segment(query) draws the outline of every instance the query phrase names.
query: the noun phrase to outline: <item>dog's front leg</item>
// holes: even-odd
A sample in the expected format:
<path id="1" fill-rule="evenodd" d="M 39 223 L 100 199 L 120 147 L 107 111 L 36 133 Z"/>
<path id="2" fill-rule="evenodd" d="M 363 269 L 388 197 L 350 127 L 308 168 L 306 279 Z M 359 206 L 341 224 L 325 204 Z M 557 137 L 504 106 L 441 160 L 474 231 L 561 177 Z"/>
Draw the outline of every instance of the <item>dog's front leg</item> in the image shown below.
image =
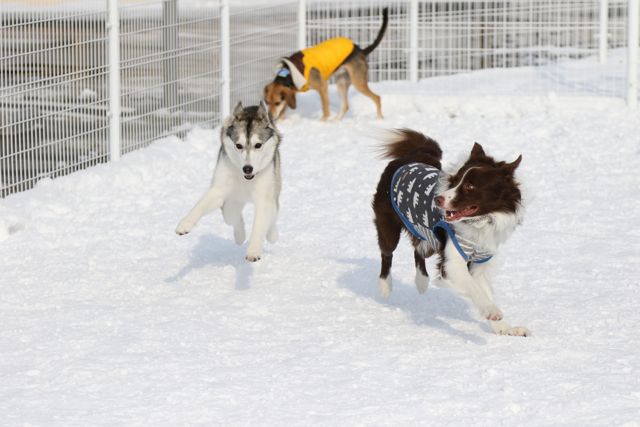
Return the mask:
<path id="1" fill-rule="evenodd" d="M 179 235 L 183 235 L 189 233 L 197 223 L 202 216 L 218 208 L 222 207 L 225 195 L 218 186 L 213 185 L 202 197 L 187 215 L 179 223 L 175 231 Z"/>
<path id="2" fill-rule="evenodd" d="M 246 260 L 252 262 L 260 260 L 262 251 L 262 245 L 268 230 L 272 228 L 276 215 L 277 208 L 275 203 L 271 200 L 256 200 L 255 207 L 255 212 L 253 226 L 250 237 L 246 255 Z"/>
<path id="3" fill-rule="evenodd" d="M 309 74 L 309 87 L 315 90 L 319 93 L 321 100 L 323 114 L 321 120 L 325 121 L 329 118 L 330 114 L 328 83 L 322 76 L 318 69 L 312 68 Z"/>
<path id="4" fill-rule="evenodd" d="M 325 82 L 318 90 L 321 100 L 323 114 L 321 118 L 322 122 L 328 120 L 330 116 L 330 108 L 328 90 L 328 86 Z"/>
<path id="5" fill-rule="evenodd" d="M 472 265 L 470 272 L 476 282 L 487 296 L 493 301 L 493 290 L 490 283 L 491 260 L 484 263 Z M 489 323 L 494 332 L 499 335 L 522 336 L 530 336 L 531 332 L 525 327 L 513 327 L 503 320 L 489 320 Z"/>
<path id="6" fill-rule="evenodd" d="M 471 300 L 478 309 L 483 317 L 488 320 L 497 321 L 502 319 L 503 315 L 499 309 L 472 276 L 467 266 L 467 263 L 457 251 L 451 241 L 448 241 L 444 249 L 445 257 L 444 268 L 446 275 L 446 279 L 450 286 Z"/>

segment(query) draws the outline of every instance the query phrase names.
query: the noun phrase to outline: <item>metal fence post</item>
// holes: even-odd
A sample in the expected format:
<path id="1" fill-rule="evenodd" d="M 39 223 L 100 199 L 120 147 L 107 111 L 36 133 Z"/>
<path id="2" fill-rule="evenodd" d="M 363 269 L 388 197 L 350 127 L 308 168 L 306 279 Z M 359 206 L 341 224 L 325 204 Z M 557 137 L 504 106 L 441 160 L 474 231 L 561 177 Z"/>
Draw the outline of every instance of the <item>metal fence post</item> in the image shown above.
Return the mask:
<path id="1" fill-rule="evenodd" d="M 230 77 L 230 25 L 229 0 L 222 0 L 220 12 L 221 14 L 221 95 L 221 114 L 223 119 L 229 115 L 231 110 L 230 109 L 231 84 Z"/>
<path id="2" fill-rule="evenodd" d="M 177 0 L 165 0 L 162 4 L 163 48 L 165 57 L 163 61 L 163 93 L 164 107 L 168 109 L 178 104 L 178 72 L 176 52 L 178 45 L 178 32 L 177 28 L 178 16 Z"/>
<path id="3" fill-rule="evenodd" d="M 409 19 L 410 19 L 409 25 L 410 29 L 409 44 L 409 80 L 414 83 L 418 81 L 418 9 L 418 0 L 411 0 L 410 3 Z"/>
<path id="4" fill-rule="evenodd" d="M 638 61 L 639 39 L 639 0 L 628 0 L 628 54 L 627 63 L 628 67 L 627 72 L 628 87 L 627 100 L 628 106 L 632 109 L 636 109 L 638 102 Z"/>
<path id="5" fill-rule="evenodd" d="M 107 0 L 108 16 L 108 38 L 109 64 L 108 73 L 109 95 L 109 108 L 108 112 L 109 126 L 109 138 L 110 160 L 115 161 L 119 160 L 121 153 L 121 102 L 120 57 L 120 42 L 119 19 L 118 0 Z"/>
<path id="6" fill-rule="evenodd" d="M 306 0 L 298 0 L 298 49 L 302 50 L 307 47 L 306 44 Z"/>
<path id="7" fill-rule="evenodd" d="M 599 62 L 602 64 L 606 63 L 607 52 L 608 44 L 608 0 L 600 0 L 599 21 Z"/>

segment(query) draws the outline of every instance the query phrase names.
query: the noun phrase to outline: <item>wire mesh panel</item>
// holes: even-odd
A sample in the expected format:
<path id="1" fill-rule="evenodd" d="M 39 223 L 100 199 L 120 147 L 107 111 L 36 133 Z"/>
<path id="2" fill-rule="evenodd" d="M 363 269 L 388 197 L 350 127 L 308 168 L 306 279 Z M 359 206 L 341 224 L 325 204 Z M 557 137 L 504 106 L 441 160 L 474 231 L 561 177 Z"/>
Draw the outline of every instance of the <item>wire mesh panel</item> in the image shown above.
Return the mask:
<path id="1" fill-rule="evenodd" d="M 195 125 L 212 126 L 219 122 L 220 82 L 220 21 L 219 8 L 215 7 L 193 9 L 179 8 L 177 0 L 140 2 L 120 8 L 121 60 L 122 149 L 123 153 L 139 148 L 160 137 L 172 134 L 181 134 Z"/>
<path id="2" fill-rule="evenodd" d="M 92 9 L 61 10 L 3 10 L 0 14 L 0 197 L 30 188 L 42 177 L 56 177 L 106 160 L 108 155 L 106 111 L 107 107 L 106 74 L 106 12 L 103 1 L 99 5 L 86 2 Z"/>
<path id="3" fill-rule="evenodd" d="M 626 82 L 623 69 L 613 63 L 597 64 L 600 0 L 419 0 L 418 4 L 417 31 L 418 38 L 417 73 L 419 78 L 441 76 L 482 69 L 535 66 L 536 77 L 522 94 L 553 90 L 561 92 L 623 96 Z M 381 44 L 369 57 L 370 81 L 408 79 L 410 63 L 410 1 L 353 0 L 339 1 L 309 0 L 307 12 L 307 43 L 313 45 L 332 37 L 343 36 L 351 38 L 362 47 L 368 45 L 375 37 L 379 28 L 382 7 L 390 7 L 390 20 L 388 30 Z M 626 0 L 609 0 L 607 41 L 609 50 L 626 46 Z M 613 52 L 613 62 L 624 60 L 623 51 Z M 565 60 L 584 59 L 584 64 L 572 65 Z M 574 66 L 581 67 L 581 73 L 575 73 Z M 490 93 L 492 89 L 486 88 L 484 93 Z"/>
<path id="4" fill-rule="evenodd" d="M 418 65 L 420 78 L 445 75 L 481 69 L 532 66 L 543 76 L 527 88 L 531 93 L 538 92 L 542 89 L 566 92 L 613 95 L 621 95 L 625 84 L 624 76 L 617 74 L 610 66 L 598 64 L 599 0 L 568 0 L 564 1 L 534 0 L 472 1 L 468 0 L 435 0 L 419 3 L 419 38 Z M 609 1 L 608 44 L 611 49 L 626 45 L 625 29 L 626 1 Z M 581 66 L 588 78 L 575 80 L 576 73 L 563 67 L 563 61 L 592 57 Z"/>
<path id="5" fill-rule="evenodd" d="M 109 156 L 108 133 L 108 39 L 106 0 L 93 0 L 74 4 L 72 8 L 52 8 L 44 1 L 44 9 L 2 10 L 0 21 L 0 197 L 29 188 L 42 177 L 56 177 L 107 160 Z M 210 4 L 207 8 L 180 9 L 176 0 L 156 1 L 137 1 L 120 7 L 121 55 L 120 70 L 122 82 L 122 153 L 147 145 L 157 138 L 171 134 L 180 134 L 194 125 L 213 126 L 220 122 L 220 24 L 219 7 Z"/>
<path id="6" fill-rule="evenodd" d="M 120 66 L 112 71 L 108 64 L 108 33 L 106 0 L 76 1 L 71 8 L 46 0 L 32 0 L 26 4 L 4 5 L 0 17 L 0 197 L 30 188 L 42 177 L 56 177 L 109 159 L 109 72 L 121 73 L 121 149 L 123 153 L 145 146 L 157 138 L 171 134 L 182 134 L 194 125 L 215 126 L 221 121 L 222 79 L 221 0 L 127 0 L 120 3 Z M 417 0 L 417 25 L 411 26 L 411 0 L 306 0 L 306 40 L 308 46 L 336 36 L 351 37 L 362 49 L 372 43 L 381 27 L 383 7 L 389 7 L 389 25 L 381 44 L 368 56 L 370 81 L 406 80 L 410 75 L 425 78 L 489 68 L 527 67 L 533 77 L 529 88 L 518 88 L 518 93 L 549 91 L 624 96 L 627 85 L 624 48 L 627 44 L 627 0 L 608 0 L 607 30 L 608 64 L 598 64 L 599 0 Z M 271 80 L 277 60 L 298 50 L 298 0 L 253 3 L 230 0 L 230 72 L 231 102 L 257 103 L 262 95 L 263 86 Z M 417 34 L 417 57 L 410 54 L 410 37 Z M 497 94 L 497 90 L 487 86 L 483 93 Z M 469 93 L 469 87 L 455 89 Z"/>
<path id="7" fill-rule="evenodd" d="M 307 45 L 311 46 L 333 37 L 347 37 L 351 39 L 362 48 L 369 46 L 375 39 L 380 29 L 382 22 L 382 15 L 384 7 L 389 7 L 389 22 L 384 38 L 378 47 L 368 56 L 369 76 L 369 81 L 394 80 L 404 80 L 408 79 L 409 31 L 409 1 L 346 1 L 307 1 Z"/>
<path id="8" fill-rule="evenodd" d="M 274 78 L 274 67 L 280 58 L 294 53 L 297 49 L 298 23 L 298 1 L 280 2 L 279 3 L 261 4 L 252 7 L 240 5 L 235 5 L 231 2 L 230 16 L 231 82 L 231 109 L 237 101 L 242 101 L 246 105 L 256 105 L 263 96 L 263 87 Z"/>

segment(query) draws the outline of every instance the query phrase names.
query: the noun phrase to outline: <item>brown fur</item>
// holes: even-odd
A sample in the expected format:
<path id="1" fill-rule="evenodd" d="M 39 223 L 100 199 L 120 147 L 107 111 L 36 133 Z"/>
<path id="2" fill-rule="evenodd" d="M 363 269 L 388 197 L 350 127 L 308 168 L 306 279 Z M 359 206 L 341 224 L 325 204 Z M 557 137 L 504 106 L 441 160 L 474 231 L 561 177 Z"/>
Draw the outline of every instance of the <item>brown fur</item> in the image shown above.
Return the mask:
<path id="1" fill-rule="evenodd" d="M 390 186 L 393 175 L 398 168 L 408 163 L 419 162 L 441 169 L 442 150 L 437 142 L 416 131 L 405 129 L 395 131 L 396 139 L 384 147 L 383 157 L 392 159 L 383 172 L 378 184 L 372 205 L 375 214 L 374 223 L 377 230 L 379 247 L 381 252 L 381 267 L 380 278 L 386 278 L 389 274 L 392 262 L 393 253 L 398 244 L 402 230 L 407 230 L 396 213 L 390 201 Z M 420 241 L 412 236 L 412 243 L 414 247 L 414 255 L 416 266 L 425 276 L 427 276 L 424 258 L 433 254 L 419 254 L 417 250 Z"/>
<path id="2" fill-rule="evenodd" d="M 290 88 L 278 83 L 272 82 L 264 88 L 263 97 L 269 108 L 269 111 L 276 121 L 277 120 L 283 118 L 286 109 L 282 109 L 279 116 L 275 117 L 277 110 L 281 103 L 286 103 L 287 107 L 295 110 L 297 106 L 296 99 L 296 94 L 297 90 L 294 88 Z"/>
<path id="3" fill-rule="evenodd" d="M 348 112 L 348 89 L 351 84 L 360 92 L 371 99 L 376 107 L 377 118 L 383 118 L 381 108 L 381 98 L 368 87 L 368 70 L 367 55 L 373 51 L 379 44 L 386 30 L 388 19 L 388 8 L 383 10 L 383 24 L 375 41 L 364 50 L 354 44 L 354 50 L 334 73 L 336 77 L 336 84 L 341 100 L 341 108 L 336 119 L 341 119 Z M 276 120 L 283 118 L 287 107 L 292 109 L 296 108 L 296 98 L 297 88 L 289 87 L 274 81 L 265 86 L 263 93 L 264 99 L 269 107 L 269 111 Z M 322 120 L 327 120 L 330 116 L 328 82 L 323 79 L 319 71 L 313 67 L 309 73 L 308 87 L 319 92 L 323 112 Z M 280 107 L 284 102 L 285 107 L 277 114 Z M 298 51 L 293 56 L 300 55 Z"/>
<path id="4" fill-rule="evenodd" d="M 483 215 L 492 212 L 515 212 L 521 200 L 521 194 L 514 177 L 514 171 L 523 159 L 521 155 L 513 163 L 507 163 L 503 161 L 497 162 L 491 157 L 486 155 L 480 144 L 475 143 L 473 147 L 469 158 L 463 166 L 453 175 L 449 179 L 449 189 L 458 186 L 464 175 L 464 179 L 456 198 L 449 203 L 453 209 L 458 210 L 477 205 L 478 209 L 473 216 Z M 484 191 L 477 191 L 481 186 Z"/>
<path id="5" fill-rule="evenodd" d="M 405 164 L 419 162 L 441 169 L 442 150 L 436 141 L 408 128 L 395 131 L 396 136 L 394 140 L 385 146 L 382 156 L 391 160 L 383 172 L 373 199 L 374 221 L 377 231 L 382 260 L 381 265 L 380 278 L 387 278 L 391 268 L 393 253 L 396 248 L 403 230 L 410 236 L 415 251 L 414 255 L 416 267 L 426 276 L 424 259 L 436 253 L 420 254 L 417 249 L 420 241 L 408 232 L 391 204 L 390 193 L 391 181 L 396 170 Z M 464 184 L 456 198 L 451 202 L 455 209 L 462 209 L 468 206 L 477 205 L 478 209 L 473 216 L 477 216 L 492 212 L 501 212 L 514 213 L 521 200 L 521 194 L 513 175 L 514 171 L 521 162 L 521 155 L 513 163 L 498 162 L 485 154 L 480 144 L 475 143 L 468 160 L 455 174 L 449 177 L 449 188 L 455 187 L 471 167 L 482 167 L 470 171 L 466 174 L 464 183 L 482 187 L 483 191 L 466 190 Z M 440 257 L 438 268 L 442 277 L 446 277 L 444 266 L 445 260 L 443 251 L 439 252 Z M 447 237 L 440 229 L 435 232 L 442 241 L 446 241 Z"/>
<path id="6" fill-rule="evenodd" d="M 482 263 L 464 262 L 468 257 L 461 258 L 460 254 L 446 255 L 455 251 L 448 241 L 449 236 L 438 227 L 435 232 L 443 244 L 435 250 L 410 233 L 393 207 L 390 194 L 393 175 L 403 165 L 414 162 L 421 162 L 439 169 L 442 153 L 436 142 L 414 131 L 402 130 L 396 132 L 396 138 L 385 147 L 383 156 L 391 159 L 381 176 L 372 204 L 375 216 L 374 220 L 381 254 L 380 291 L 383 297 L 388 297 L 393 285 L 390 276 L 394 251 L 399 241 L 402 229 L 406 231 L 414 247 L 414 260 L 417 272 L 416 285 L 419 292 L 423 293 L 429 284 L 424 260 L 438 252 L 440 256 L 437 267 L 442 278 L 446 278 L 450 286 L 465 296 L 469 297 L 489 323 L 494 332 L 501 335 L 528 336 L 531 332 L 525 327 L 512 327 L 503 320 L 503 314 L 495 304 L 490 282 Z M 521 194 L 513 173 L 523 159 L 520 155 L 513 163 L 496 161 L 485 153 L 481 146 L 476 143 L 464 165 L 453 175 L 445 178 L 444 187 L 436 190 L 441 192 L 434 200 L 444 211 L 445 219 L 456 232 L 478 230 L 478 238 L 486 238 L 493 252 L 509 235 L 520 216 Z M 502 212 L 507 215 L 495 215 Z"/>

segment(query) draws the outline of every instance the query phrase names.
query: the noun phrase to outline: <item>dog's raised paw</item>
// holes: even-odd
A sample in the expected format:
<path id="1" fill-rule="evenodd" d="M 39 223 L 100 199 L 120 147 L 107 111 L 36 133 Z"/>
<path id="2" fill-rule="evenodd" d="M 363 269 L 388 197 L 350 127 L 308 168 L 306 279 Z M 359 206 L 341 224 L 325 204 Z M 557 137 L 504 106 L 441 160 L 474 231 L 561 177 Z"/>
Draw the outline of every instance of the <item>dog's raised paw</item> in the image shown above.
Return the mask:
<path id="1" fill-rule="evenodd" d="M 180 227 L 176 228 L 175 233 L 179 235 L 184 235 L 189 233 L 190 231 L 190 229 L 183 228 L 179 226 Z"/>
<path id="2" fill-rule="evenodd" d="M 502 320 L 503 316 L 503 314 L 497 307 L 493 306 L 493 307 L 488 308 L 483 311 L 483 314 L 486 319 L 492 321 L 498 321 Z"/>
<path id="3" fill-rule="evenodd" d="M 530 331 L 525 327 L 511 327 L 509 328 L 504 330 L 499 333 L 502 335 L 515 336 L 528 337 L 532 335 Z"/>
<path id="4" fill-rule="evenodd" d="M 175 230 L 175 233 L 179 235 L 184 235 L 189 233 L 192 229 L 194 225 L 189 222 L 185 220 L 184 220 L 180 222 Z"/>
<path id="5" fill-rule="evenodd" d="M 259 255 L 251 255 L 247 254 L 245 257 L 246 260 L 250 262 L 255 262 L 260 260 L 261 258 L 261 256 Z"/>

